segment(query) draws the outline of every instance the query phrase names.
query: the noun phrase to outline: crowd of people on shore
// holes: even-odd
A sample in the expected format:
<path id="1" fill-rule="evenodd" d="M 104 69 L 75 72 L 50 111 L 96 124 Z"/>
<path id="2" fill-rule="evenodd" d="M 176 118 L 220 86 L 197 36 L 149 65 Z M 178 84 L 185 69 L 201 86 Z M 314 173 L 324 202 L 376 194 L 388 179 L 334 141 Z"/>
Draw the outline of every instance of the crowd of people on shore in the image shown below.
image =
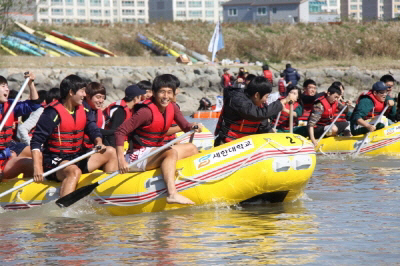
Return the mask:
<path id="1" fill-rule="evenodd" d="M 107 95 L 106 88 L 98 82 L 87 82 L 77 75 L 69 75 L 61 81 L 59 88 L 53 88 L 48 91 L 37 91 L 34 84 L 35 76 L 32 72 L 25 73 L 30 95 L 28 100 L 16 102 L 11 98 L 7 80 L 0 75 L 0 120 L 5 124 L 0 130 L 0 180 L 16 178 L 20 173 L 27 177 L 33 177 L 36 182 L 42 182 L 46 179 L 61 182 L 60 197 L 66 196 L 75 190 L 82 174 L 92 172 L 97 169 L 109 172 L 145 171 L 160 167 L 168 192 L 167 203 L 194 204 L 191 200 L 179 194 L 175 186 L 176 161 L 189 157 L 198 153 L 197 147 L 190 143 L 174 145 L 150 157 L 151 152 L 176 138 L 177 132 L 202 131 L 202 124 L 190 123 L 185 119 L 176 103 L 176 96 L 179 91 L 180 81 L 176 76 L 169 74 L 158 75 L 152 82 L 145 80 L 129 86 L 125 89 L 125 97 L 105 107 L 104 102 Z M 373 85 L 372 89 L 360 95 L 353 110 L 347 107 L 354 103 L 344 97 L 345 87 L 339 82 L 334 82 L 326 91 L 317 93 L 317 83 L 310 79 L 304 81 L 302 89 L 297 86 L 301 76 L 288 64 L 278 83 L 278 98 L 272 97 L 273 75 L 266 64 L 263 68 L 263 76 L 256 76 L 241 68 L 237 78 L 229 74 L 229 69 L 224 69 L 221 85 L 223 86 L 223 105 L 215 132 L 215 147 L 252 134 L 280 132 L 289 132 L 292 126 L 293 132 L 310 138 L 314 145 L 318 145 L 316 139 L 323 135 L 329 136 L 338 135 L 349 136 L 363 134 L 385 127 L 385 123 L 378 123 L 376 127 L 370 123 L 386 109 L 387 125 L 399 120 L 391 93 L 395 80 L 391 75 L 385 75 Z M 89 157 L 67 166 L 48 176 L 46 172 L 81 157 L 94 149 L 98 152 Z M 141 158 L 147 158 L 133 168 L 129 166 Z M 204 105 L 211 105 L 210 101 L 202 99 Z M 9 111 L 10 116 L 3 121 Z M 334 120 L 334 125 L 329 127 Z"/>

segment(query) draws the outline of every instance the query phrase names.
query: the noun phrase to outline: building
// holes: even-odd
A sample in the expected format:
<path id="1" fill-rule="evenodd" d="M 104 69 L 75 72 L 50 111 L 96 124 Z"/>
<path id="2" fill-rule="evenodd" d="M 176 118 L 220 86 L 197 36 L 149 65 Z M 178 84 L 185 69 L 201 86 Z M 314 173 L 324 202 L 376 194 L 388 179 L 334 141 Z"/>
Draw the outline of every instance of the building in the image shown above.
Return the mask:
<path id="1" fill-rule="evenodd" d="M 340 2 L 337 0 L 312 0 L 314 1 L 309 1 L 309 22 L 313 23 L 324 22 L 336 22 L 340 21 Z"/>
<path id="2" fill-rule="evenodd" d="M 384 0 L 363 0 L 362 3 L 362 7 L 363 11 L 362 18 L 363 21 L 367 21 L 378 20 L 383 19 L 383 14 L 384 10 L 383 3 Z"/>
<path id="3" fill-rule="evenodd" d="M 341 17 L 342 21 L 350 20 L 358 22 L 362 20 L 362 9 L 363 9 L 362 5 L 363 5 L 362 0 L 341 0 Z"/>
<path id="4" fill-rule="evenodd" d="M 178 21 L 199 20 L 213 22 L 222 21 L 223 18 L 222 13 L 222 7 L 221 5 L 229 0 L 161 0 L 149 0 L 149 22 L 164 21 Z"/>
<path id="5" fill-rule="evenodd" d="M 306 23 L 309 21 L 309 0 L 255 0 L 251 1 L 233 0 L 224 4 L 223 5 L 223 11 L 224 21 L 229 22 L 259 22 L 269 24 L 280 22 L 289 23 L 303 22 Z"/>
<path id="6" fill-rule="evenodd" d="M 398 0 L 384 0 L 383 7 L 383 19 L 385 20 L 389 20 L 397 18 L 400 18 L 400 1 Z"/>
<path id="7" fill-rule="evenodd" d="M 127 23 L 148 23 L 148 0 L 37 0 L 36 17 L 36 21 L 44 23 L 94 23 L 98 24 Z"/>
<path id="8" fill-rule="evenodd" d="M 35 21 L 36 0 L 28 0 L 24 1 L 14 1 L 10 7 L 6 4 L 2 5 L 0 11 L 0 15 L 3 21 L 10 19 L 17 21 L 24 22 L 24 23 L 29 22 Z"/>

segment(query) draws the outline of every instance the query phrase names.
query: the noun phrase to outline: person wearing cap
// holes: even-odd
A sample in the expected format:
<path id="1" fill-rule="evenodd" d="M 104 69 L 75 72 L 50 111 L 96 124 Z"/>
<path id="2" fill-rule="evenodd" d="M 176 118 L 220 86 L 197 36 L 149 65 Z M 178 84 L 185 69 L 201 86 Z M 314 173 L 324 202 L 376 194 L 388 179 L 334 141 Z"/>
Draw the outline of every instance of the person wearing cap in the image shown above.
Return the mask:
<path id="1" fill-rule="evenodd" d="M 86 84 L 78 75 L 69 75 L 60 83 L 60 99 L 49 104 L 44 110 L 38 121 L 36 128 L 31 141 L 31 146 L 33 162 L 33 176 L 35 182 L 44 182 L 43 173 L 55 168 L 60 165 L 79 157 L 85 153 L 83 146 L 84 135 L 86 134 L 92 143 L 97 147 L 98 152 L 89 157 L 62 169 L 46 177 L 47 180 L 52 180 L 58 182 L 62 182 L 61 186 L 60 195 L 62 197 L 74 191 L 80 179 L 81 173 L 88 173 L 97 169 L 101 169 L 106 172 L 111 172 L 118 169 L 118 165 L 115 150 L 114 148 L 105 146 L 102 141 L 102 136 L 99 129 L 96 124 L 93 114 L 85 111 L 82 104 L 86 95 Z"/>
<path id="2" fill-rule="evenodd" d="M 370 124 L 365 120 L 371 119 L 380 115 L 386 105 L 390 106 L 386 113 L 389 119 L 395 120 L 396 111 L 395 108 L 390 108 L 394 106 L 394 101 L 390 99 L 387 99 L 388 89 L 384 82 L 380 81 L 375 83 L 370 91 L 362 93 L 358 99 L 357 104 L 352 114 L 350 119 L 351 129 L 353 135 L 358 135 L 368 133 L 384 127 L 384 123 L 378 123 L 376 127 Z"/>
<path id="3" fill-rule="evenodd" d="M 223 74 L 221 80 L 221 84 L 223 88 L 229 87 L 231 84 L 231 74 L 227 71 L 229 71 L 229 68 L 224 68 L 223 70 Z"/>
<path id="4" fill-rule="evenodd" d="M 248 72 L 243 68 L 245 67 L 241 67 L 240 66 L 238 75 L 236 79 L 237 80 L 241 79 L 242 81 L 239 82 L 243 82 L 245 79 L 245 72 Z"/>
<path id="5" fill-rule="evenodd" d="M 141 101 L 141 98 L 146 94 L 146 90 L 141 89 L 138 85 L 129 85 L 125 90 L 125 97 L 122 99 L 110 104 L 103 112 L 105 116 L 106 122 L 105 129 L 114 131 L 109 135 L 105 136 L 105 140 L 108 145 L 115 147 L 115 137 L 114 133 L 117 128 L 125 121 L 129 119 L 132 115 L 134 111 L 134 106 Z"/>

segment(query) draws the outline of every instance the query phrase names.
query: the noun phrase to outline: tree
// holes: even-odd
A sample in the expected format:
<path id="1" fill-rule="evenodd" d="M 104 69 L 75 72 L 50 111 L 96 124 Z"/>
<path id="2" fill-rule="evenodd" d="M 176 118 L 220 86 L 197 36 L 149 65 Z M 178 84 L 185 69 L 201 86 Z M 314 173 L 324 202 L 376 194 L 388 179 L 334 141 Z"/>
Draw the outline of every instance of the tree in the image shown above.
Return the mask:
<path id="1" fill-rule="evenodd" d="M 0 32 L 5 33 L 13 21 L 12 15 L 11 17 L 11 12 L 24 13 L 31 11 L 33 11 L 35 7 L 35 1 L 33 0 L 0 0 Z"/>

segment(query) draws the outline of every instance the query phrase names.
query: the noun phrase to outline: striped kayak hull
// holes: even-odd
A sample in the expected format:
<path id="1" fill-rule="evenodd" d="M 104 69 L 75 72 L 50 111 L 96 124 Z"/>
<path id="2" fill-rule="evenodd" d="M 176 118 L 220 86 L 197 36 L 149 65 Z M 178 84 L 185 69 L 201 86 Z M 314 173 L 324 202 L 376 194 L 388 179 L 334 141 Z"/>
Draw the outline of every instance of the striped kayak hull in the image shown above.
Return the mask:
<path id="1" fill-rule="evenodd" d="M 261 198 L 267 199 L 271 202 L 291 202 L 301 197 L 307 183 L 311 177 L 316 165 L 316 158 L 313 146 L 305 138 L 292 134 L 262 134 L 245 137 L 178 161 L 176 175 L 176 188 L 181 194 L 195 202 L 197 206 L 204 205 L 231 205 L 250 200 Z M 187 205 L 167 204 L 166 200 L 167 192 L 160 169 L 156 169 L 144 172 L 135 172 L 118 175 L 98 186 L 88 198 L 94 201 L 104 214 L 104 209 L 113 215 L 128 215 L 149 212 L 157 212 L 187 207 Z M 26 209 L 44 204 L 59 198 L 60 183 L 47 181 L 42 183 L 32 183 L 21 189 L 2 197 L 0 201 L 0 205 L 5 209 L 13 210 L 18 209 Z M 89 185 L 106 177 L 105 173 L 82 174 L 78 187 Z M 24 179 L 15 179 L 0 183 L 0 193 L 23 183 Z"/>
<path id="2" fill-rule="evenodd" d="M 18 56 L 16 53 L 9 49 L 5 46 L 1 44 L 0 43 L 0 48 L 9 54 L 13 56 Z"/>
<path id="3" fill-rule="evenodd" d="M 15 41 L 6 37 L 1 37 L 1 44 L 9 48 L 17 50 L 21 52 L 36 56 L 42 56 L 42 54 L 35 51 L 35 49 L 33 49 L 21 43 Z"/>

